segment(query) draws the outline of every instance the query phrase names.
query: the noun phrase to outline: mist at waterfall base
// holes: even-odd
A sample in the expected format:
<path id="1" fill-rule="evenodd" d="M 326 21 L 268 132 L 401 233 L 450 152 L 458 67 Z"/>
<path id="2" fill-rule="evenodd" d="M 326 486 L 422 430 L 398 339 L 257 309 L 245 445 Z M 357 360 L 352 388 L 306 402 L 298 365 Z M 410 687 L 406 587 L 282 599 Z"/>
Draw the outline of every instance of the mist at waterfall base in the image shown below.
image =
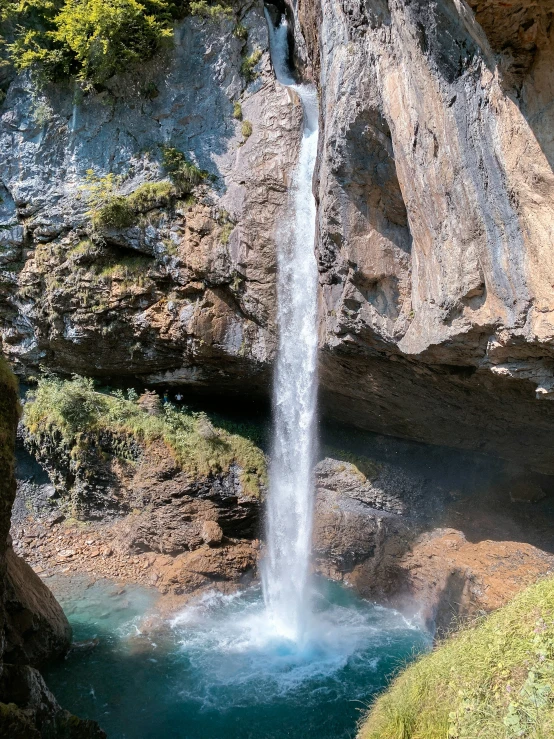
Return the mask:
<path id="1" fill-rule="evenodd" d="M 75 650 L 64 662 L 44 669 L 47 684 L 64 707 L 80 716 L 97 720 L 111 739 L 306 739 L 346 739 L 355 736 L 360 712 L 385 685 L 394 669 L 428 646 L 427 635 L 393 610 L 377 607 L 357 598 L 350 590 L 324 580 L 314 581 L 312 639 L 300 650 L 291 649 L 271 631 L 260 590 L 255 588 L 233 595 L 210 594 L 201 597 L 168 622 L 162 620 L 154 630 L 150 623 L 158 595 L 138 587 L 121 588 L 111 583 L 66 582 L 62 591 L 55 581 L 52 586 L 70 619 L 76 641 L 99 638 L 99 645 L 89 651 Z"/>

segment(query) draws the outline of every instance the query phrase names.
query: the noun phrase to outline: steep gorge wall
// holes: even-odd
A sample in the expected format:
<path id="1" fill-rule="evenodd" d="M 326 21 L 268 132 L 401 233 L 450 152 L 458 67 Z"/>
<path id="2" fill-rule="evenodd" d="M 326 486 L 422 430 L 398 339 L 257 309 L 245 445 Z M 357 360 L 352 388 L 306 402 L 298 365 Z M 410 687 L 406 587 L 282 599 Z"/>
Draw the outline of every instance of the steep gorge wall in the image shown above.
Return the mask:
<path id="1" fill-rule="evenodd" d="M 373 430 L 513 456 L 551 473 L 554 467 L 550 451 L 553 439 L 554 355 L 554 263 L 552 253 L 554 190 L 552 125 L 554 116 L 552 78 L 554 11 L 549 3 L 474 1 L 471 8 L 464 1 L 373 0 L 363 3 L 301 1 L 298 13 L 321 91 L 323 129 L 316 192 L 319 203 L 318 253 L 320 269 L 322 381 L 326 409 L 333 415 Z M 313 27 L 321 19 L 318 35 Z"/>
<path id="2" fill-rule="evenodd" d="M 61 708 L 46 686 L 36 667 L 48 659 L 65 655 L 70 646 L 71 632 L 69 624 L 61 608 L 49 590 L 26 562 L 14 553 L 9 535 L 11 511 L 16 489 L 14 469 L 15 438 L 19 406 L 15 379 L 0 355 L 0 735 L 12 739 L 102 739 L 105 735 L 94 722 L 80 720 Z"/>

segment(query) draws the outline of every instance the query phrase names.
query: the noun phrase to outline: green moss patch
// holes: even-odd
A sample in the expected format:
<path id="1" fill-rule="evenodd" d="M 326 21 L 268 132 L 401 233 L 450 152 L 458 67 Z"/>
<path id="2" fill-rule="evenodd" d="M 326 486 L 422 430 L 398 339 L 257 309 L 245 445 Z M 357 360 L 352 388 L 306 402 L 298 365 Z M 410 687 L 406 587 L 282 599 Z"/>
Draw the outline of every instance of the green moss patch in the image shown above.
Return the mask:
<path id="1" fill-rule="evenodd" d="M 244 120 L 241 125 L 241 132 L 242 136 L 246 139 L 250 137 L 253 131 L 252 123 L 248 120 Z"/>
<path id="2" fill-rule="evenodd" d="M 259 62 L 262 56 L 262 52 L 260 49 L 256 49 L 249 55 L 244 57 L 241 66 L 241 73 L 248 83 L 256 79 L 258 75 L 255 69 L 256 66 Z"/>
<path id="3" fill-rule="evenodd" d="M 31 399 L 25 404 L 24 423 L 30 435 L 39 438 L 45 433 L 69 449 L 74 458 L 80 454 L 80 446 L 83 435 L 109 433 L 132 439 L 144 446 L 162 440 L 181 468 L 195 476 L 227 474 L 232 465 L 238 465 L 245 494 L 258 495 L 266 479 L 265 456 L 246 429 L 212 421 L 203 413 L 196 413 L 184 408 L 177 408 L 170 404 L 163 404 L 153 413 L 139 403 L 134 390 L 125 394 L 121 391 L 110 393 L 96 391 L 92 379 L 75 376 L 71 381 L 50 377 L 41 379 Z"/>
<path id="4" fill-rule="evenodd" d="M 137 224 L 139 216 L 157 208 L 166 208 L 170 206 L 180 193 L 172 183 L 167 180 L 154 182 L 146 182 L 137 187 L 133 192 L 127 195 L 121 194 L 120 189 L 123 178 L 110 173 L 102 177 L 95 174 L 94 170 L 88 170 L 85 184 L 83 188 L 87 201 L 90 206 L 88 213 L 92 225 L 95 229 L 108 228 L 127 228 Z"/>
<path id="5" fill-rule="evenodd" d="M 554 577 L 541 581 L 527 589 L 506 606 L 448 638 L 431 653 L 418 660 L 399 675 L 388 690 L 377 700 L 360 729 L 359 739 L 517 739 L 547 739 L 554 736 Z"/>

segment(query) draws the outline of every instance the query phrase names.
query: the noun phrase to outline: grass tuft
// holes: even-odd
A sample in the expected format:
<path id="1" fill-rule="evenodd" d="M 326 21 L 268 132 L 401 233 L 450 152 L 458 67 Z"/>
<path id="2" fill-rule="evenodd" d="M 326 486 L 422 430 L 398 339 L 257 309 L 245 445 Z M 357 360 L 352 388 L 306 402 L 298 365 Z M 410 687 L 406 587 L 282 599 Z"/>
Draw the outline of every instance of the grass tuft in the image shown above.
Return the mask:
<path id="1" fill-rule="evenodd" d="M 199 168 L 188 160 L 184 153 L 174 147 L 168 146 L 162 146 L 162 164 L 172 181 L 179 189 L 182 194 L 189 194 L 195 186 L 200 184 L 209 176 L 208 172 Z"/>
<path id="2" fill-rule="evenodd" d="M 232 465 L 238 465 L 244 493 L 258 497 L 266 480 L 265 456 L 246 429 L 209 420 L 205 413 L 198 413 L 164 403 L 159 414 L 149 413 L 147 408 L 139 403 L 135 392 L 97 392 L 91 379 L 75 376 L 70 381 L 48 376 L 41 379 L 32 397 L 25 405 L 23 421 L 30 435 L 39 441 L 43 434 L 70 449 L 71 457 L 76 458 L 81 454 L 83 435 L 98 435 L 109 432 L 127 439 L 131 437 L 140 444 L 146 446 L 161 439 L 181 468 L 194 476 L 226 474 Z M 214 429 L 214 434 L 205 434 L 207 424 Z"/>
<path id="3" fill-rule="evenodd" d="M 242 136 L 246 139 L 250 137 L 253 131 L 252 123 L 248 120 L 244 120 L 241 126 L 241 130 Z"/>
<path id="4" fill-rule="evenodd" d="M 542 580 L 524 591 L 507 605 L 446 639 L 431 653 L 421 658 L 398 675 L 388 690 L 377 699 L 360 729 L 358 739 L 532 739 L 547 739 L 554 736 L 554 578 Z"/>
<path id="5" fill-rule="evenodd" d="M 262 56 L 262 52 L 260 49 L 256 49 L 249 55 L 244 58 L 241 65 L 241 73 L 247 82 L 251 82 L 257 78 L 258 74 L 255 70 L 255 68 Z"/>
<path id="6" fill-rule="evenodd" d="M 233 117 L 237 120 L 242 120 L 242 107 L 240 103 L 241 102 L 235 102 L 233 108 Z"/>

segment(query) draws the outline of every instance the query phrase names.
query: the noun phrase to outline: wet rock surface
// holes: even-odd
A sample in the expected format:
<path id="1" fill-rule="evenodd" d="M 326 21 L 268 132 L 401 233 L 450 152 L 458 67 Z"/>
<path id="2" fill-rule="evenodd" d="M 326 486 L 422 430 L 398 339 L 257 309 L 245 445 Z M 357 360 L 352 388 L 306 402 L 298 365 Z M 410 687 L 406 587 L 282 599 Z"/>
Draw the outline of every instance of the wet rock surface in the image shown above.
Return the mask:
<path id="1" fill-rule="evenodd" d="M 5 703 L 0 703 L 0 728 L 2 735 L 14 739 L 106 739 L 106 734 L 100 729 L 95 721 L 79 719 L 60 707 L 37 670 L 29 666 L 13 665 L 4 665 L 0 675 L 0 694 Z"/>

